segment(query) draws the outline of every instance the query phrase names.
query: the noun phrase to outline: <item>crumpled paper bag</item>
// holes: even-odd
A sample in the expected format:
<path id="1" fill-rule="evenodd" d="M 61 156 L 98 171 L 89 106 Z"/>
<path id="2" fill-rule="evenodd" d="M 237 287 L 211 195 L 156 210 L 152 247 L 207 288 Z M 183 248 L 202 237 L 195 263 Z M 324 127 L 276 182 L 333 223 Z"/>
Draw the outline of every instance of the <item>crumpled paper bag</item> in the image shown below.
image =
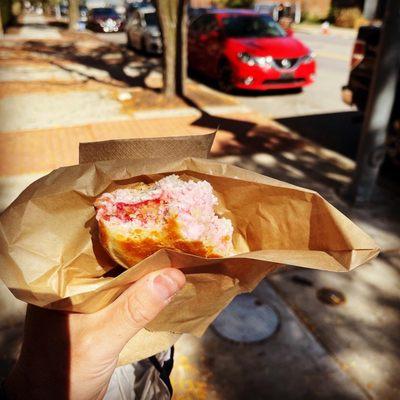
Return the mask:
<path id="1" fill-rule="evenodd" d="M 149 272 L 167 267 L 180 268 L 186 275 L 187 283 L 155 320 L 130 341 L 121 354 L 120 365 L 147 357 L 171 346 L 181 333 L 202 334 L 222 310 L 237 294 L 250 291 L 269 273 L 286 264 L 302 267 L 341 272 L 350 270 L 378 255 L 379 249 L 369 236 L 315 192 L 302 188 L 224 163 L 197 158 L 169 159 L 146 158 L 139 160 L 110 160 L 60 168 L 30 185 L 0 216 L 0 277 L 15 296 L 21 300 L 46 308 L 86 313 L 95 312 L 113 301 L 131 284 Z M 161 250 L 128 269 L 116 265 L 99 243 L 93 202 L 101 193 L 123 187 L 139 181 L 151 182 L 173 173 L 185 179 L 205 179 L 212 185 L 219 200 L 218 214 L 231 220 L 234 227 L 234 245 L 238 254 L 232 257 L 219 259 L 207 259 L 166 249 Z"/>

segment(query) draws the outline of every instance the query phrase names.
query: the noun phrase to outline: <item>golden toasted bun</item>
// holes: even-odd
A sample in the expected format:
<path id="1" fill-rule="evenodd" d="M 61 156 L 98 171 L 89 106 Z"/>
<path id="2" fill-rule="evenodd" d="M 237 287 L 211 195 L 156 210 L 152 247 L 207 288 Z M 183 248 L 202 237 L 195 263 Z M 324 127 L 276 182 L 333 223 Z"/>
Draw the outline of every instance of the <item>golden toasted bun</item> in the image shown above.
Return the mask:
<path id="1" fill-rule="evenodd" d="M 118 263 L 126 267 L 130 267 L 159 250 L 165 248 L 184 252 L 203 257 L 212 258 L 219 258 L 223 256 L 215 253 L 211 247 L 205 245 L 200 241 L 188 241 L 183 239 L 179 234 L 176 223 L 171 220 L 166 229 L 160 232 L 152 230 L 151 234 L 143 230 L 138 230 L 128 235 L 123 234 L 106 225 L 103 221 L 99 221 L 99 238 L 102 245 L 111 257 Z"/>

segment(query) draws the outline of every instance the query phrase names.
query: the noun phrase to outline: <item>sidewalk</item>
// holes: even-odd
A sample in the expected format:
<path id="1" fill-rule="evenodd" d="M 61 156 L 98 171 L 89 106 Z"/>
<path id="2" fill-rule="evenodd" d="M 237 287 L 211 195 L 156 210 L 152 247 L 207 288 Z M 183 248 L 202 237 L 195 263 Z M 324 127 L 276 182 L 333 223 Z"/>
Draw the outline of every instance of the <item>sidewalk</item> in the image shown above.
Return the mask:
<path id="1" fill-rule="evenodd" d="M 173 377 L 176 400 L 308 399 L 396 399 L 400 397 L 398 375 L 400 368 L 400 276 L 398 198 L 382 189 L 378 191 L 370 208 L 353 210 L 337 194 L 339 189 L 350 182 L 354 163 L 347 158 L 304 139 L 283 125 L 243 108 L 234 100 L 193 83 L 190 92 L 191 106 L 183 102 L 166 105 L 152 88 L 159 84 L 158 66 L 107 44 L 87 34 L 77 43 L 60 31 L 59 38 L 51 44 L 37 39 L 34 46 L 28 46 L 25 38 L 6 35 L 0 43 L 0 72 L 8 67 L 8 77 L 0 91 L 0 117 L 5 121 L 0 130 L 0 209 L 6 207 L 28 183 L 55 168 L 78 163 L 78 142 L 133 137 L 208 133 L 220 126 L 212 151 L 212 157 L 289 182 L 316 190 L 372 235 L 383 249 L 382 255 L 364 267 L 347 274 L 335 274 L 295 268 L 283 268 L 262 282 L 254 293 L 260 302 L 271 304 L 277 309 L 281 322 L 279 331 L 267 341 L 253 345 L 241 346 L 223 340 L 210 328 L 202 339 L 183 335 L 176 347 L 176 361 Z M 4 355 L 0 362 L 0 377 L 5 375 L 18 351 L 25 306 L 12 297 L 0 282 L 0 347 Z M 320 302 L 316 293 L 323 287 L 339 290 L 346 296 L 346 303 L 333 307 Z M 24 81 L 24 91 L 19 87 L 29 68 L 31 80 Z M 43 25 L 35 30 L 45 32 Z M 120 71 L 129 71 L 133 77 Z"/>

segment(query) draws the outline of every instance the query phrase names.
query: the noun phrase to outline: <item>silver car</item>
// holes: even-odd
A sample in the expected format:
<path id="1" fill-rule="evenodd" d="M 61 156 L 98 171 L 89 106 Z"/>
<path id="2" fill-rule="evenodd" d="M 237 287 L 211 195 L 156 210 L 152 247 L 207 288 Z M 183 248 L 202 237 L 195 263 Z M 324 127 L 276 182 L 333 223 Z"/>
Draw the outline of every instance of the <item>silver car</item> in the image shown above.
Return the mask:
<path id="1" fill-rule="evenodd" d="M 159 54 L 162 52 L 162 47 L 161 34 L 155 7 L 143 7 L 134 11 L 126 24 L 127 42 L 128 47 L 140 50 L 146 53 Z"/>

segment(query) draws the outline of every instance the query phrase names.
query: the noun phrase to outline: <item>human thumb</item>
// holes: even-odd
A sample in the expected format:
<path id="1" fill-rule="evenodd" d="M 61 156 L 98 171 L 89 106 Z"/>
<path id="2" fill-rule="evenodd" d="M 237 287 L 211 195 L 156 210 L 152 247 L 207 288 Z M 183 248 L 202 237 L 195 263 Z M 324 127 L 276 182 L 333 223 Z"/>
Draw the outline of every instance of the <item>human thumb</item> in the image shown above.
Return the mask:
<path id="1" fill-rule="evenodd" d="M 119 297 L 111 304 L 99 312 L 99 320 L 102 327 L 102 334 L 107 336 L 108 342 L 110 346 L 119 352 L 124 346 L 139 330 L 143 328 L 159 314 L 164 309 L 171 299 L 185 284 L 185 276 L 180 270 L 172 268 L 168 268 L 153 272 L 143 277 L 131 286 Z"/>

